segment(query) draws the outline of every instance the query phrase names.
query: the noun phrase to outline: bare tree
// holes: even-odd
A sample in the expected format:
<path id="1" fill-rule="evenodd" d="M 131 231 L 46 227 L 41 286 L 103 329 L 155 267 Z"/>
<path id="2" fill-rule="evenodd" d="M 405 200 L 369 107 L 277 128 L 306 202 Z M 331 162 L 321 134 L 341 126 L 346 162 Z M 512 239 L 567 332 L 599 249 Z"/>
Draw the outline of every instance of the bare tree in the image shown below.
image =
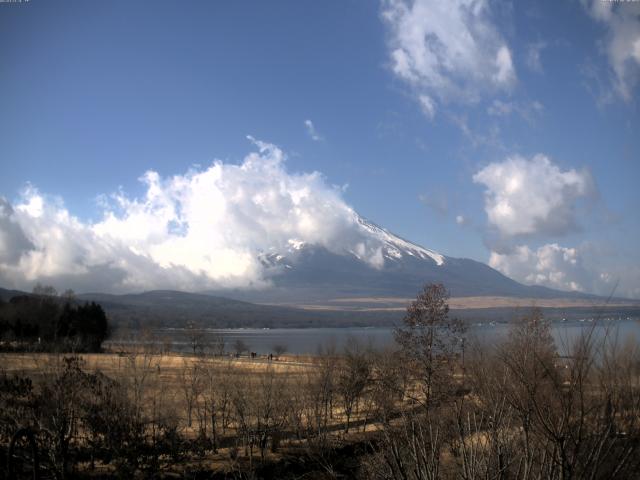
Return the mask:
<path id="1" fill-rule="evenodd" d="M 376 419 L 386 426 L 397 410 L 397 403 L 403 400 L 405 392 L 408 387 L 409 379 L 407 374 L 407 370 L 402 359 L 402 355 L 396 349 L 389 348 L 375 352 L 372 359 L 371 393 L 374 404 Z"/>
<path id="2" fill-rule="evenodd" d="M 223 333 L 218 331 L 214 331 L 214 332 L 210 334 L 209 340 L 209 344 L 212 352 L 214 356 L 223 356 L 225 351 L 226 343 L 226 339 Z"/>
<path id="3" fill-rule="evenodd" d="M 234 342 L 233 346 L 233 350 L 235 351 L 238 356 L 243 354 L 244 352 L 248 352 L 250 347 L 241 339 L 239 338 Z"/>
<path id="4" fill-rule="evenodd" d="M 324 458 L 324 453 L 330 448 L 329 422 L 333 415 L 333 406 L 336 389 L 338 358 L 334 343 L 323 346 L 319 346 L 317 355 L 313 358 L 314 366 L 303 374 L 301 385 L 304 390 L 300 395 L 295 397 L 300 403 L 303 408 L 299 418 L 304 422 L 305 440 L 307 453 L 315 457 Z"/>
<path id="5" fill-rule="evenodd" d="M 523 475 L 527 478 L 532 475 L 534 466 L 542 460 L 535 457 L 542 451 L 536 441 L 538 406 L 545 404 L 548 411 L 551 406 L 547 402 L 551 400 L 550 389 L 554 381 L 559 381 L 555 364 L 557 355 L 549 324 L 543 317 L 540 310 L 534 309 L 530 314 L 518 320 L 511 329 L 507 339 L 497 352 L 507 376 L 507 382 L 499 386 L 506 395 L 506 399 L 518 419 L 519 426 L 522 432 L 522 465 Z"/>
<path id="6" fill-rule="evenodd" d="M 48 447 L 46 451 L 57 478 L 64 479 L 69 475 L 69 460 L 71 452 L 72 443 L 77 433 L 81 416 L 82 399 L 87 387 L 87 376 L 82 370 L 82 361 L 78 356 L 62 357 L 54 356 L 46 367 L 47 379 L 43 385 L 36 400 L 38 429 L 42 432 Z"/>
<path id="7" fill-rule="evenodd" d="M 277 359 L 285 353 L 286 353 L 288 349 L 287 345 L 283 344 L 276 344 L 272 346 L 272 349 Z"/>
<path id="8" fill-rule="evenodd" d="M 56 289 L 52 286 L 48 285 L 43 285 L 38 282 L 33 288 L 32 293 L 37 296 L 46 297 L 57 297 L 58 293 Z"/>
<path id="9" fill-rule="evenodd" d="M 180 385 L 185 403 L 185 407 L 187 415 L 187 427 L 192 427 L 192 414 L 194 406 L 202 389 L 202 378 L 200 365 L 196 362 L 190 361 L 184 358 L 183 362 L 183 366 L 180 372 Z"/>
<path id="10" fill-rule="evenodd" d="M 442 284 L 431 284 L 425 286 L 423 290 L 409 306 L 403 321 L 403 326 L 395 330 L 395 338 L 408 362 L 407 366 L 414 371 L 421 388 L 420 397 L 416 399 L 428 407 L 435 401 L 440 401 L 453 388 L 453 374 L 455 366 L 455 362 L 461 347 L 460 340 L 463 336 L 463 329 L 460 322 L 449 317 L 448 293 Z"/>
<path id="11" fill-rule="evenodd" d="M 186 332 L 189 344 L 191 348 L 193 355 L 195 355 L 203 352 L 205 339 L 206 338 L 204 330 L 201 326 L 190 320 L 187 324 Z"/>
<path id="12" fill-rule="evenodd" d="M 66 289 L 60 296 L 65 302 L 72 303 L 74 302 L 76 297 L 75 292 L 71 289 Z"/>
<path id="13" fill-rule="evenodd" d="M 286 387 L 286 375 L 278 374 L 270 364 L 266 371 L 261 374 L 257 386 L 257 390 L 254 396 L 256 420 L 256 432 L 262 461 L 264 461 L 266 449 L 270 440 L 272 445 L 272 451 L 276 451 L 281 433 L 287 424 L 287 414 L 286 407 L 289 403 L 288 398 L 288 390 Z"/>
<path id="14" fill-rule="evenodd" d="M 369 355 L 363 348 L 355 338 L 350 338 L 345 347 L 342 364 L 340 366 L 337 382 L 337 391 L 342 401 L 343 410 L 345 415 L 345 433 L 349 433 L 350 421 L 355 408 L 357 411 L 358 402 L 370 378 L 371 365 Z"/>

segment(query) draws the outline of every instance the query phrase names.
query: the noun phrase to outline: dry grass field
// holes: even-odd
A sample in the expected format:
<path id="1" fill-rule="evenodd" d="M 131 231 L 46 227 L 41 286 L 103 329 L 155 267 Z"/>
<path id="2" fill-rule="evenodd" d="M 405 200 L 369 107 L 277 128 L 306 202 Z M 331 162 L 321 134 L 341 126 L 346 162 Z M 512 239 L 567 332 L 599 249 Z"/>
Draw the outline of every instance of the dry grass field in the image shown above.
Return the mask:
<path id="1" fill-rule="evenodd" d="M 135 366 L 140 367 L 151 365 L 161 373 L 161 378 L 169 382 L 177 378 L 186 365 L 197 362 L 219 368 L 226 368 L 240 374 L 246 374 L 263 372 L 270 369 L 276 372 L 291 374 L 297 372 L 304 372 L 314 367 L 312 356 L 282 356 L 277 360 L 270 361 L 263 356 L 253 359 L 244 356 L 239 358 L 231 357 L 205 357 L 173 353 L 148 353 L 132 351 L 128 353 L 105 353 L 77 354 L 82 361 L 85 368 L 90 371 L 99 371 L 115 378 L 127 376 L 127 371 L 131 371 L 131 362 L 135 361 Z M 44 366 L 53 364 L 60 356 L 59 354 L 43 353 L 0 353 L 1 369 L 7 372 L 23 373 L 29 375 L 36 375 L 43 372 Z"/>
<path id="2" fill-rule="evenodd" d="M 214 372 L 220 378 L 241 380 L 249 383 L 254 382 L 268 374 L 276 376 L 284 385 L 291 386 L 299 383 L 303 377 L 317 368 L 310 356 L 284 356 L 270 361 L 266 356 L 252 358 L 245 356 L 206 357 L 173 353 L 152 353 L 132 350 L 125 353 L 102 353 L 78 354 L 84 371 L 94 373 L 99 372 L 125 385 L 143 385 L 146 406 L 160 401 L 179 418 L 181 429 L 192 434 L 196 433 L 195 425 L 187 426 L 185 398 L 190 393 L 196 394 L 205 386 L 196 384 L 204 381 L 204 372 Z M 37 383 L 62 367 L 63 359 L 69 355 L 46 353 L 1 353 L 0 357 L 1 367 L 7 374 L 16 374 L 32 378 Z M 195 391 L 185 393 L 187 388 Z M 195 375 L 201 378 L 193 378 L 195 370 Z"/>
<path id="3" fill-rule="evenodd" d="M 503 308 L 522 309 L 529 309 L 533 307 L 544 308 L 562 308 L 637 307 L 640 303 L 636 300 L 629 300 L 615 299 L 608 301 L 604 299 L 558 298 L 552 298 L 548 299 L 489 296 L 473 296 L 469 297 L 450 297 L 449 302 L 449 307 L 454 310 Z M 295 304 L 296 307 L 311 310 L 360 311 L 405 311 L 407 305 L 412 302 L 413 298 L 397 297 L 350 297 L 332 299 L 314 304 Z"/>
<path id="4" fill-rule="evenodd" d="M 200 454 L 184 457 L 178 464 L 165 466 L 163 470 L 180 474 L 189 469 L 229 472 L 248 467 L 260 453 L 260 462 L 278 462 L 284 453 L 308 449 L 299 431 L 311 429 L 313 407 L 309 406 L 308 390 L 312 389 L 320 368 L 314 357 L 285 355 L 271 361 L 265 356 L 254 358 L 243 356 L 212 357 L 139 351 L 78 354 L 82 370 L 88 373 L 105 375 L 124 387 L 133 404 L 141 408 L 141 414 L 151 429 L 167 424 L 173 425 L 181 438 L 194 443 L 205 437 L 217 444 L 203 449 Z M 62 376 L 68 354 L 36 353 L 1 353 L 0 358 L 0 373 L 32 378 L 36 390 Z M 328 435 L 344 441 L 344 412 L 336 398 L 324 424 Z M 259 436 L 277 429 L 283 432 L 278 433 L 280 449 L 261 447 Z M 92 474 L 113 474 L 115 466 L 97 463 L 91 467 Z M 349 438 L 355 438 L 374 427 L 364 423 L 357 429 L 352 429 Z M 354 411 L 349 418 L 353 425 L 362 423 L 363 416 Z M 77 467 L 88 474 L 89 466 L 85 464 Z"/>
<path id="5" fill-rule="evenodd" d="M 147 352 L 143 349 L 132 349 L 127 352 L 84 353 L 75 355 L 79 358 L 84 372 L 100 373 L 124 385 L 142 388 L 143 402 L 146 408 L 161 408 L 168 411 L 179 421 L 179 430 L 192 438 L 198 434 L 198 423 L 193 418 L 190 426 L 187 416 L 189 397 L 194 396 L 192 409 L 197 410 L 199 401 L 197 397 L 207 389 L 206 380 L 217 382 L 212 388 L 233 390 L 241 385 L 256 385 L 268 378 L 281 390 L 275 394 L 285 395 L 299 389 L 305 382 L 312 382 L 321 367 L 317 357 L 305 355 L 283 355 L 270 361 L 266 354 L 256 357 L 229 355 L 217 357 L 172 353 Z M 32 378 L 36 384 L 59 372 L 63 365 L 63 361 L 71 354 L 35 353 L 0 353 L 0 370 L 9 375 L 15 374 Z M 331 407 L 329 427 L 338 431 L 344 424 L 344 410 L 337 400 Z M 355 411 L 349 420 L 355 424 L 361 423 L 364 417 Z M 368 422 L 360 431 L 365 431 L 373 427 Z M 238 426 L 230 424 L 230 432 Z M 206 379 L 208 373 L 213 377 Z M 245 393 L 250 393 L 249 387 Z"/>

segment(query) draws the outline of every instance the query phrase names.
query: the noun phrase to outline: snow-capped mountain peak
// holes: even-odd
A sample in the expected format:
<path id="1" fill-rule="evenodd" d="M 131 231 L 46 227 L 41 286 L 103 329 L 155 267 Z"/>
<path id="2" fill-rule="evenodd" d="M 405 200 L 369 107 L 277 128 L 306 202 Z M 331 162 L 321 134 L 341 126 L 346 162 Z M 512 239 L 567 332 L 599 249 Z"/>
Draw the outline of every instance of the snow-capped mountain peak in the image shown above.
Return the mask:
<path id="1" fill-rule="evenodd" d="M 359 216 L 358 215 L 357 220 L 361 228 L 374 238 L 382 243 L 387 258 L 392 258 L 399 259 L 406 255 L 424 259 L 430 258 L 439 266 L 444 265 L 446 257 L 432 250 L 420 246 L 405 240 L 391 233 L 385 229 Z"/>

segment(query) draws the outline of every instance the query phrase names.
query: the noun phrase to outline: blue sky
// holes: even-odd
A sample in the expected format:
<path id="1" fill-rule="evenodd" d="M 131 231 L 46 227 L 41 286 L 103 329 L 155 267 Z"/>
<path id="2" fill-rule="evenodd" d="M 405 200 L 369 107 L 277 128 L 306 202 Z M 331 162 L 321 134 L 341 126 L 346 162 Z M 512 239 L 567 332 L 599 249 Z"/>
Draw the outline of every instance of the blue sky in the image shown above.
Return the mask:
<path id="1" fill-rule="evenodd" d="M 183 176 L 194 167 L 204 172 L 217 158 L 226 165 L 241 165 L 256 148 L 245 136 L 278 146 L 264 155 L 287 155 L 277 175 L 322 174 L 320 190 L 336 190 L 339 200 L 362 215 L 408 239 L 450 256 L 474 258 L 488 263 L 522 282 L 605 293 L 618 282 L 618 294 L 640 297 L 640 257 L 636 245 L 640 230 L 640 129 L 637 94 L 640 75 L 640 3 L 557 1 L 518 2 L 479 0 L 401 2 L 169 2 L 32 1 L 0 4 L 0 194 L 5 200 L 0 252 L 5 282 L 24 287 L 38 275 L 64 278 L 89 268 L 86 261 L 98 254 L 84 251 L 61 266 L 54 251 L 38 243 L 38 227 L 71 238 L 81 230 L 95 233 L 110 211 L 123 222 L 148 194 L 150 184 L 138 180 L 150 169 L 158 174 L 165 192 L 173 175 Z M 47 207 L 37 223 L 27 206 L 38 197 Z M 64 211 L 76 226 L 56 224 Z M 39 260 L 21 258 L 40 249 Z M 513 177 L 521 182 L 515 191 L 510 187 Z M 16 247 L 19 238 L 31 247 Z M 144 280 L 128 286 L 145 287 Z"/>

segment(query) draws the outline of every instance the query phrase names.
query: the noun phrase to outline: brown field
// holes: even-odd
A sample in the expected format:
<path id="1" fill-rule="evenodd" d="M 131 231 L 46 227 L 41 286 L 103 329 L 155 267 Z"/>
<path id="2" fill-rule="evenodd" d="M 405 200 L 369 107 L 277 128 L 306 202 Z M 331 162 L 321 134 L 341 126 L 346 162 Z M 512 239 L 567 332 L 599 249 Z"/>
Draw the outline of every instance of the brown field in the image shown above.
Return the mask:
<path id="1" fill-rule="evenodd" d="M 638 301 L 616 299 L 607 303 L 606 299 L 601 300 L 566 298 L 538 299 L 534 298 L 522 298 L 491 296 L 473 296 L 471 297 L 451 297 L 448 302 L 451 309 L 455 310 L 501 308 L 528 308 L 532 307 L 549 308 L 585 308 L 610 307 L 631 307 L 640 305 Z M 350 298 L 339 298 L 331 299 L 324 303 L 290 305 L 307 310 L 360 311 L 405 311 L 407 306 L 415 299 L 402 297 L 354 297 Z"/>
<path id="2" fill-rule="evenodd" d="M 196 440 L 201 430 L 203 420 L 206 426 L 207 405 L 202 403 L 207 390 L 205 376 L 209 374 L 216 377 L 216 388 L 224 388 L 231 396 L 240 389 L 249 402 L 259 402 L 250 409 L 258 409 L 261 401 L 258 397 L 249 399 L 265 388 L 271 377 L 275 390 L 268 393 L 275 398 L 286 398 L 291 401 L 291 392 L 299 390 L 314 374 L 318 367 L 310 356 L 284 355 L 270 362 L 265 356 L 256 358 L 228 356 L 217 358 L 169 353 L 152 353 L 140 351 L 118 353 L 80 354 L 82 369 L 88 373 L 101 373 L 125 386 L 133 399 L 139 391 L 145 415 L 151 418 L 171 418 L 177 422 L 179 434 L 187 439 Z M 60 374 L 63 369 L 63 359 L 71 354 L 31 353 L 0 353 L 0 372 L 30 377 L 36 386 Z M 238 468 L 232 458 L 230 445 L 239 443 L 233 438 L 241 438 L 241 426 L 232 419 L 220 437 L 221 446 L 214 451 L 208 451 L 206 455 L 184 461 L 170 469 L 178 473 L 187 468 L 198 467 L 220 472 Z M 304 449 L 303 443 L 290 432 L 282 435 L 283 452 L 266 450 L 265 458 L 272 462 L 281 459 L 284 453 Z M 343 432 L 344 416 L 336 401 L 332 408 L 331 419 L 327 424 L 329 435 L 343 440 L 347 438 Z M 362 434 L 378 427 L 366 422 L 350 431 L 348 439 L 356 439 Z M 94 473 L 112 474 L 112 466 L 99 464 Z M 194 396 L 190 422 L 188 418 L 188 395 Z M 354 428 L 362 419 L 357 412 L 350 417 Z M 196 367 L 199 385 L 195 386 Z M 251 415 L 259 415 L 259 410 L 252 410 Z M 242 462 L 247 461 L 246 452 Z"/>
<path id="3" fill-rule="evenodd" d="M 278 373 L 286 373 L 287 375 L 303 373 L 314 367 L 308 357 L 284 356 L 277 361 L 270 362 L 264 358 L 252 359 L 244 357 L 238 358 L 205 358 L 174 353 L 130 356 L 125 354 L 111 353 L 102 353 L 98 354 L 79 354 L 85 370 L 92 372 L 99 371 L 106 375 L 115 379 L 121 379 L 130 375 L 133 371 L 133 361 L 136 368 L 153 368 L 160 379 L 168 385 L 173 387 L 186 365 L 203 362 L 208 366 L 227 369 L 237 374 L 245 375 L 263 373 L 269 369 Z M 60 355 L 45 353 L 1 353 L 0 358 L 2 365 L 2 369 L 8 373 L 18 373 L 33 377 L 46 372 L 47 368 L 59 361 Z"/>
<path id="4" fill-rule="evenodd" d="M 198 389 L 190 384 L 192 369 L 197 366 L 202 377 L 204 371 L 216 372 L 217 377 L 231 383 L 238 381 L 251 385 L 272 374 L 280 388 L 290 390 L 297 389 L 308 376 L 314 374 L 318 367 L 312 356 L 294 355 L 283 355 L 271 361 L 265 356 L 260 356 L 254 359 L 244 356 L 237 358 L 233 355 L 222 357 L 196 356 L 187 354 L 169 353 L 152 353 L 141 351 L 132 352 L 80 354 L 83 370 L 90 373 L 99 372 L 125 385 L 144 384 L 144 402 L 147 408 L 161 408 L 170 412 L 179 419 L 181 431 L 189 436 L 196 435 L 196 420 L 190 427 L 187 423 L 185 389 Z M 61 368 L 62 360 L 71 354 L 33 353 L 0 353 L 0 371 L 31 377 L 36 382 Z M 343 424 L 343 413 L 336 403 L 333 407 L 331 426 L 337 429 Z M 350 420 L 356 424 L 359 418 L 356 412 Z M 366 424 L 361 431 L 368 429 Z M 194 410 L 198 406 L 194 403 Z"/>

